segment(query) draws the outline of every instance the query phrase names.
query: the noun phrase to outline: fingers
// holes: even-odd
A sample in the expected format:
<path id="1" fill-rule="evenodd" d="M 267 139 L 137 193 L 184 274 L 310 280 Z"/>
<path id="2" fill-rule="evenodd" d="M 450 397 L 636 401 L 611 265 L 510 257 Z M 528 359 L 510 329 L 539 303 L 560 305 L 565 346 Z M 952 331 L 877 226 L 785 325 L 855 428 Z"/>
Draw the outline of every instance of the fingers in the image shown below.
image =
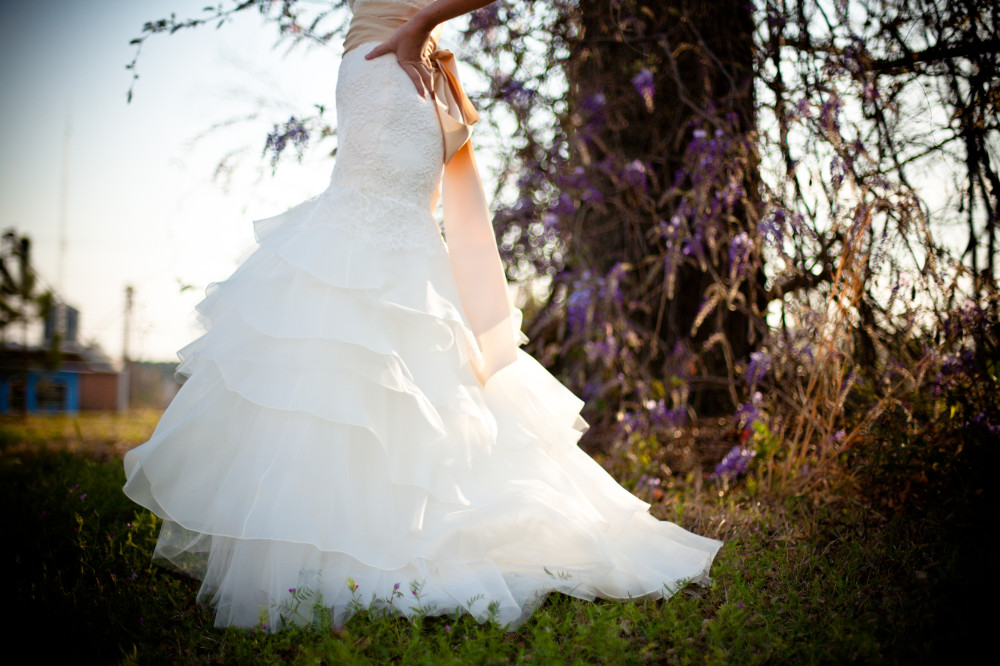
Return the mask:
<path id="1" fill-rule="evenodd" d="M 432 71 L 430 66 L 421 60 L 415 61 L 398 61 L 401 67 L 414 84 L 419 95 L 424 99 L 433 89 L 433 84 Z"/>
<path id="2" fill-rule="evenodd" d="M 422 63 L 418 70 L 423 88 L 422 97 L 424 97 L 428 94 L 433 94 L 433 81 L 431 68 L 427 65 Z"/>
<path id="3" fill-rule="evenodd" d="M 426 91 L 428 90 L 418 69 L 413 66 L 403 66 L 403 70 L 409 77 L 416 87 L 418 93 L 422 98 L 426 98 Z"/>
<path id="4" fill-rule="evenodd" d="M 390 53 L 395 53 L 397 60 L 404 71 L 412 81 L 419 95 L 424 99 L 433 90 L 432 65 L 423 57 L 419 55 L 414 59 L 408 59 L 401 56 L 399 45 L 395 43 L 394 39 L 390 39 L 373 48 L 370 52 L 365 55 L 365 60 L 371 60 Z"/>
<path id="5" fill-rule="evenodd" d="M 365 60 L 370 60 L 381 56 L 392 51 L 387 46 L 387 42 L 383 42 L 375 47 L 372 51 L 365 55 Z"/>

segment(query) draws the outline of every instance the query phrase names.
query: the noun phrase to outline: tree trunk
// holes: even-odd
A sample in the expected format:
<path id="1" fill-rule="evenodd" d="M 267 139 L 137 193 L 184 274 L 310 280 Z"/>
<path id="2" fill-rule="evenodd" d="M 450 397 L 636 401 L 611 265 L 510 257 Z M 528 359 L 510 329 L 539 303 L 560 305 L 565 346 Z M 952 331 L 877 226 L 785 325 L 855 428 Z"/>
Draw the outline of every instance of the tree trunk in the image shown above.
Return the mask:
<path id="1" fill-rule="evenodd" d="M 604 274 L 621 261 L 638 268 L 650 256 L 660 223 L 671 220 L 699 174 L 684 161 L 693 137 L 714 137 L 719 127 L 754 146 L 753 39 L 751 5 L 743 0 L 719 0 L 709 3 L 680 0 L 580 0 L 577 31 L 565 69 L 569 85 L 572 154 L 569 158 L 576 172 L 586 174 L 587 184 L 604 193 L 600 205 L 582 205 L 571 237 L 571 260 L 586 262 L 593 271 Z M 746 308 L 718 307 L 700 327 L 694 326 L 708 288 L 729 272 L 726 249 L 733 237 L 745 230 L 754 240 L 759 210 L 757 158 L 752 155 L 740 174 L 743 199 L 731 208 L 725 219 L 714 220 L 714 241 L 719 249 L 704 262 L 685 261 L 678 271 L 670 299 L 662 300 L 665 277 L 645 288 L 652 302 L 629 313 L 639 330 L 648 331 L 652 353 L 648 359 L 652 370 L 678 342 L 691 343 L 696 350 L 712 337 L 713 345 L 701 353 L 689 403 L 700 414 L 731 413 L 734 394 L 723 389 L 734 377 L 734 360 L 745 358 L 760 340 L 749 311 L 763 311 L 763 274 L 759 267 L 739 286 Z"/>

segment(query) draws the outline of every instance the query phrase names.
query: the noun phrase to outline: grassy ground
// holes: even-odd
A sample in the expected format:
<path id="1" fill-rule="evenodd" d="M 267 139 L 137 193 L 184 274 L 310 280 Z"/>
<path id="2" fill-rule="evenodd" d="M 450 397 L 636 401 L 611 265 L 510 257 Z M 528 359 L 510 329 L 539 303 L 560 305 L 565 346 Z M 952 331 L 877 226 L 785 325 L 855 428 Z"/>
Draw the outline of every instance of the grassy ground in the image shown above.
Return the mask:
<path id="1" fill-rule="evenodd" d="M 360 614 L 339 629 L 327 626 L 277 633 L 214 629 L 211 611 L 194 603 L 197 584 L 149 563 L 159 524 L 122 495 L 121 453 L 148 437 L 158 414 L 138 413 L 122 417 L 114 415 L 0 421 L 0 485 L 3 489 L 2 533 L 8 546 L 1 551 L 16 601 L 13 639 L 41 630 L 51 641 L 31 644 L 40 661 L 69 660 L 87 663 L 509 663 L 929 663 L 974 654 L 993 622 L 992 604 L 997 580 L 997 556 L 984 546 L 997 516 L 974 487 L 960 502 L 884 502 L 871 493 L 844 490 L 815 497 L 777 496 L 740 490 L 720 494 L 708 485 L 698 492 L 683 485 L 654 506 L 654 513 L 726 541 L 713 569 L 711 588 L 690 587 L 664 603 L 581 602 L 554 594 L 518 632 L 476 623 L 467 617 L 406 620 Z"/>

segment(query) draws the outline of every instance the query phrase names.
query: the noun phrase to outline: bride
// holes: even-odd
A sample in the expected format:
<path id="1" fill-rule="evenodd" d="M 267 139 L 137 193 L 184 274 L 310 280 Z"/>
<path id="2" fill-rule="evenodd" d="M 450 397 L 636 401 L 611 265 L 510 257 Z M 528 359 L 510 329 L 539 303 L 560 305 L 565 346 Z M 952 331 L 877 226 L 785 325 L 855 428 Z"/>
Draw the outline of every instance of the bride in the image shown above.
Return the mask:
<path id="1" fill-rule="evenodd" d="M 489 4 L 489 0 L 351 0 L 353 14 L 336 90 L 339 146 L 330 185 L 324 192 L 275 217 L 254 223 L 259 247 L 227 280 L 211 286 L 199 309 L 208 332 L 180 351 L 179 376 L 187 379 L 148 442 L 125 455 L 126 495 L 164 519 L 154 557 L 203 581 L 197 598 L 216 607 L 216 626 L 282 626 L 304 600 L 323 603 L 339 624 L 358 607 L 391 606 L 402 615 L 467 612 L 479 619 L 517 627 L 552 590 L 584 599 L 666 598 L 686 582 L 704 582 L 720 543 L 650 517 L 645 504 L 622 488 L 576 445 L 583 428 L 581 402 L 518 346 L 520 317 L 511 305 L 468 135 L 476 116 L 457 79 L 451 54 L 436 49 L 438 26 L 446 20 Z M 442 190 L 446 245 L 433 211 Z"/>

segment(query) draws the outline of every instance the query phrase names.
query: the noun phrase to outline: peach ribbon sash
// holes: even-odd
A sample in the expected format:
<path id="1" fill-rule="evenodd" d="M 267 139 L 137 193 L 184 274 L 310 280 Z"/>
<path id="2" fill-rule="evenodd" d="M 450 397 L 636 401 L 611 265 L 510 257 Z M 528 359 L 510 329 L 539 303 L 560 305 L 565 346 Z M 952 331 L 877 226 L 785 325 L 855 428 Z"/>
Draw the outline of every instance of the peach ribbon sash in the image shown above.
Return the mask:
<path id="1" fill-rule="evenodd" d="M 520 333 L 520 312 L 513 306 L 489 213 L 486 197 L 470 140 L 471 126 L 479 120 L 479 115 L 461 86 L 454 53 L 435 47 L 442 26 L 438 26 L 432 34 L 427 54 L 433 65 L 433 96 L 442 132 L 444 170 L 442 178 L 444 227 L 452 270 L 457 284 L 462 306 L 477 342 L 482 360 L 481 366 L 473 368 L 483 385 L 494 373 L 516 361 Z M 415 12 L 415 8 L 392 2 L 377 1 L 361 4 L 354 15 L 345 42 L 345 54 L 364 43 L 384 41 Z"/>

